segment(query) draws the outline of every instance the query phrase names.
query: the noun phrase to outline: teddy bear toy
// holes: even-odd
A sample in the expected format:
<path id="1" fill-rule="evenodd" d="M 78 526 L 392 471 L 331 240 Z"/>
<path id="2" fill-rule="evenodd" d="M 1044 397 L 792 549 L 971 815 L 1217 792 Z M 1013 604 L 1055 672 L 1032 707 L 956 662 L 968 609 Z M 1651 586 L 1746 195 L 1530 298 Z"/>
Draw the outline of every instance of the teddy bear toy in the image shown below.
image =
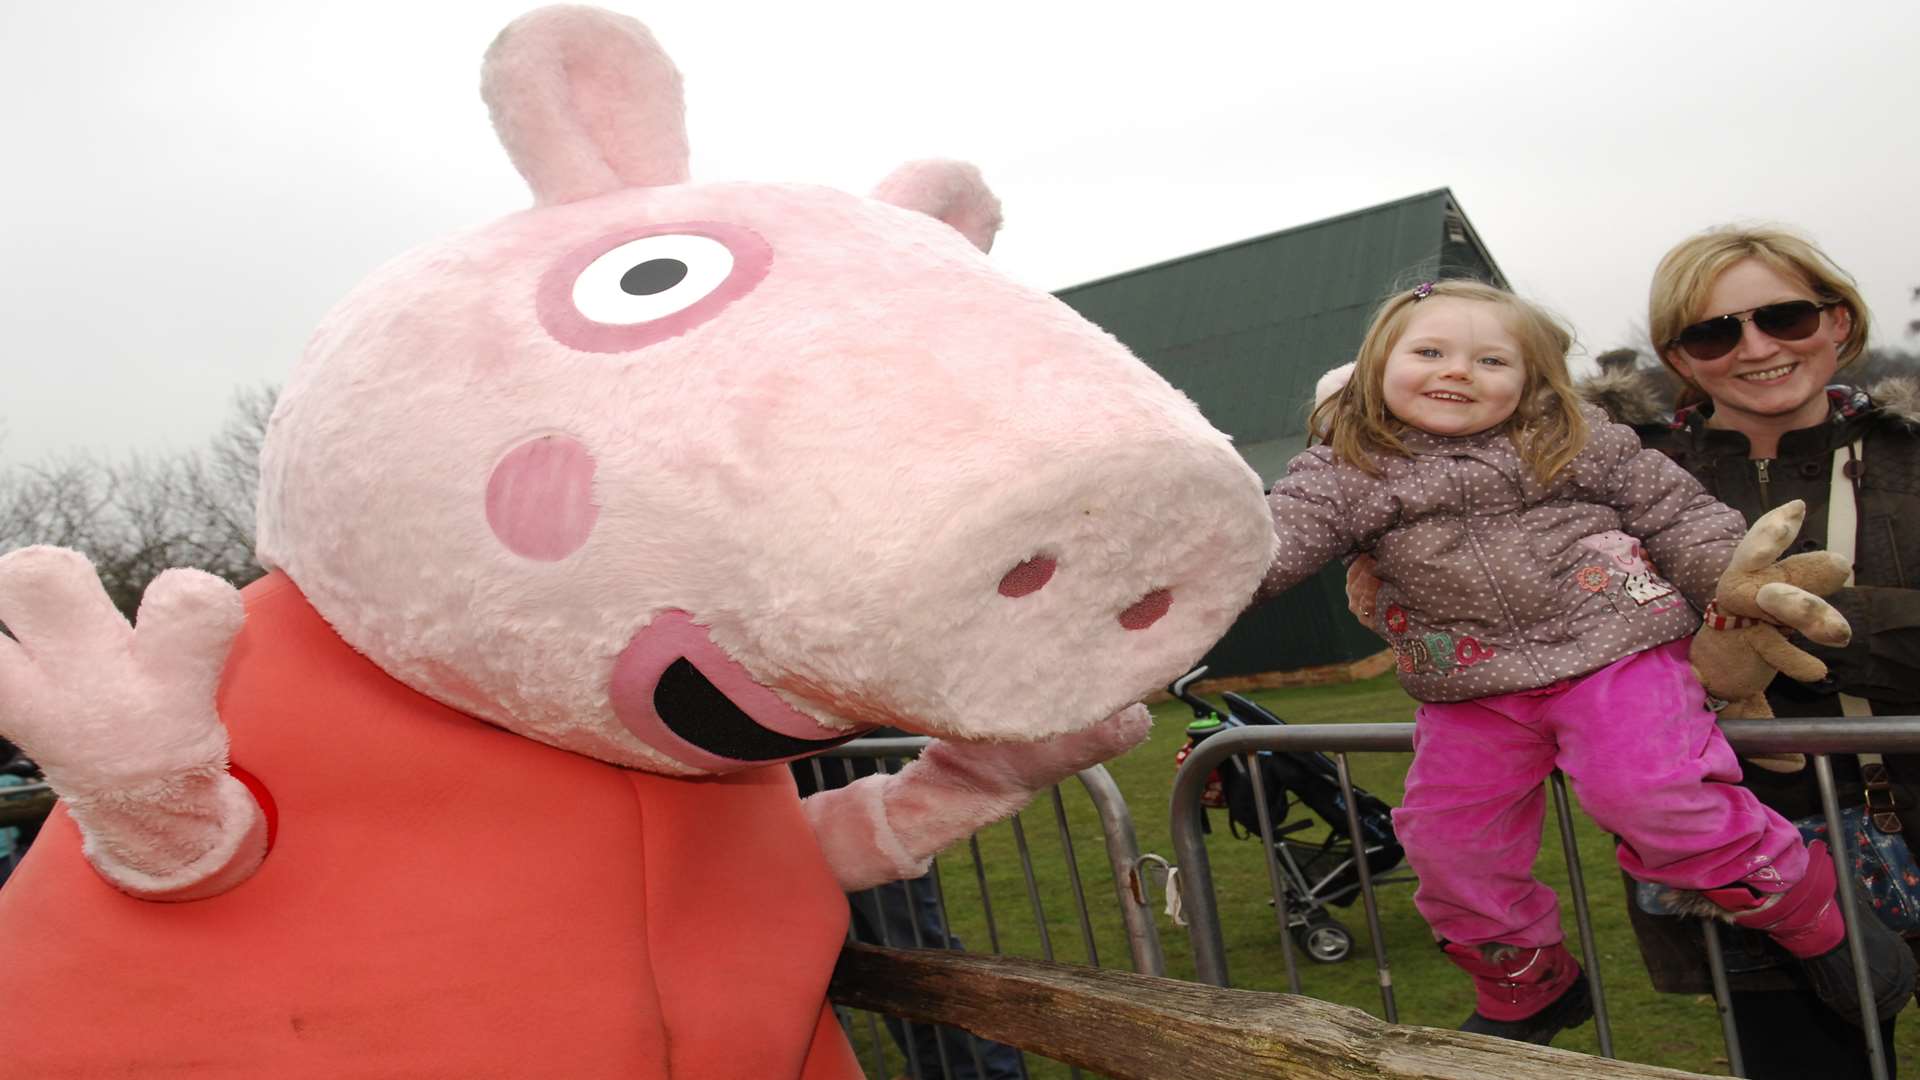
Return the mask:
<path id="1" fill-rule="evenodd" d="M 679 74 L 642 25 L 592 8 L 535 11 L 508 26 L 486 53 L 481 88 L 501 141 L 535 196 L 532 208 L 404 255 L 373 274 L 328 314 L 284 388 L 263 445 L 257 552 L 270 574 L 240 592 L 197 570 L 170 570 L 152 583 L 131 626 L 114 611 L 83 556 L 34 547 L 1 557 L 0 732 L 39 760 L 63 802 L 0 897 L 8 963 L 0 988 L 0 1043 L 18 1075 L 848 1077 L 860 1075 L 824 991 L 848 918 L 842 891 L 923 872 L 933 854 L 1055 782 L 1144 738 L 1143 693 L 1182 672 L 1238 615 L 1272 556 L 1272 527 L 1257 478 L 1184 396 L 1060 301 L 997 274 L 983 256 L 1001 220 L 997 201 L 972 167 L 935 160 L 903 165 L 866 198 L 790 183 L 690 183 Z M 942 737 L 913 766 L 800 801 L 784 764 L 882 725 Z"/>
<path id="2" fill-rule="evenodd" d="M 1849 558 L 1830 551 L 1812 551 L 1781 558 L 1801 529 L 1806 509 L 1803 500 L 1793 500 L 1757 518 L 1736 548 L 1690 648 L 1689 661 L 1701 683 L 1723 704 L 1721 719 L 1766 719 L 1774 716 L 1764 693 L 1778 673 L 1809 684 L 1827 676 L 1826 664 L 1789 641 L 1789 631 L 1798 631 L 1810 641 L 1837 648 L 1850 641 L 1850 625 L 1824 597 L 1846 584 L 1853 570 Z M 1805 767 L 1804 754 L 1784 753 L 1749 756 L 1754 763 L 1772 771 L 1793 772 Z"/>

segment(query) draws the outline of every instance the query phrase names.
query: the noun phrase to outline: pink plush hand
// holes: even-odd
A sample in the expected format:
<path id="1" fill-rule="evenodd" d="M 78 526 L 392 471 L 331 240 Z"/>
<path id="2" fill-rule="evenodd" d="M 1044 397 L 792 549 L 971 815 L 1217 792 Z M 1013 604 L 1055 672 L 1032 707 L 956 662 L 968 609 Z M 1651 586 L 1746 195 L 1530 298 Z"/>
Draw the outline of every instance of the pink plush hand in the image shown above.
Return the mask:
<path id="1" fill-rule="evenodd" d="M 934 742 L 922 754 L 917 764 L 939 767 L 943 773 L 981 792 L 1017 794 L 1024 800 L 1039 791 L 1068 779 L 1079 771 L 1117 756 L 1142 743 L 1150 732 L 1151 716 L 1144 705 L 1135 704 L 1086 729 L 1034 743 L 974 742 L 946 739 Z"/>
<path id="2" fill-rule="evenodd" d="M 231 586 L 199 570 L 167 570 L 147 588 L 134 629 L 112 605 L 85 555 L 54 547 L 32 547 L 0 557 L 0 617 L 18 641 L 0 640 L 0 732 L 36 761 L 82 831 L 86 856 L 103 877 L 129 893 L 149 898 L 190 899 L 224 890 L 251 873 L 265 853 L 264 816 L 246 788 L 226 773 L 227 737 L 213 701 L 230 645 L 244 618 L 239 595 Z"/>
<path id="3" fill-rule="evenodd" d="M 1135 704 L 1084 730 L 1036 743 L 936 741 L 898 774 L 868 776 L 846 787 L 822 792 L 802 804 L 842 887 L 849 891 L 924 874 L 937 852 L 992 823 L 1015 813 L 1036 793 L 1089 767 L 1124 753 L 1144 740 L 1152 723 L 1146 707 Z"/>

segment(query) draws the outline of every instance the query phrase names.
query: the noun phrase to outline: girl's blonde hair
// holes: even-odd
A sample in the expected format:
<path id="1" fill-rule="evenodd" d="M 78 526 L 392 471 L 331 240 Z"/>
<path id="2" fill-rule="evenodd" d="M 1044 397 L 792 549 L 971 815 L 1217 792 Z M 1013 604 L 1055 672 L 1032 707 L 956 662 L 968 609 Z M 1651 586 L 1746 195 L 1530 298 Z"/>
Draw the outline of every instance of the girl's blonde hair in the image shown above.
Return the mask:
<path id="1" fill-rule="evenodd" d="M 1843 368 L 1859 356 L 1866 346 L 1869 329 L 1868 311 L 1851 276 L 1840 269 L 1811 241 L 1780 227 L 1722 225 L 1705 230 L 1680 242 L 1664 256 L 1655 271 L 1649 295 L 1649 330 L 1656 354 L 1683 383 L 1676 405 L 1683 407 L 1704 401 L 1706 396 L 1671 357 L 1679 331 L 1703 317 L 1706 299 L 1718 277 L 1734 264 L 1751 258 L 1785 278 L 1800 283 L 1820 301 L 1842 303 L 1850 313 L 1850 329 L 1837 351 L 1837 365 Z"/>
<path id="2" fill-rule="evenodd" d="M 1308 430 L 1322 437 L 1339 459 L 1376 476 L 1380 471 L 1375 459 L 1380 455 L 1411 456 L 1399 435 L 1407 426 L 1387 410 L 1383 387 L 1387 359 L 1403 334 L 1417 304 L 1431 299 L 1452 298 L 1496 305 L 1503 312 L 1503 323 L 1521 347 L 1524 381 L 1518 406 L 1503 426 L 1541 484 L 1546 485 L 1580 452 L 1587 440 L 1587 427 L 1580 413 L 1565 359 L 1573 341 L 1570 331 L 1553 314 L 1505 290 L 1470 280 L 1446 280 L 1391 296 L 1378 308 L 1358 352 L 1352 376 L 1342 389 L 1317 405 L 1309 417 Z"/>

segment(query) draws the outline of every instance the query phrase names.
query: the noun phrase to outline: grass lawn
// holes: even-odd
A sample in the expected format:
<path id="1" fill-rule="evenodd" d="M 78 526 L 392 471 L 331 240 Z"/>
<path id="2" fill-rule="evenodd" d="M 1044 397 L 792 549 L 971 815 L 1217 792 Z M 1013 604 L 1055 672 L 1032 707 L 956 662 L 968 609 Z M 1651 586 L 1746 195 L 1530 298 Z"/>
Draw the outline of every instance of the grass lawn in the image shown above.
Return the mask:
<path id="1" fill-rule="evenodd" d="M 1655 994 L 1647 980 L 1627 921 L 1610 839 L 1576 811 L 1576 838 L 1591 904 L 1616 1057 L 1710 1074 L 1728 1073 L 1719 1024 L 1711 997 Z M 1256 842 L 1230 837 L 1223 812 L 1215 811 L 1209 850 L 1233 986 L 1285 992 L 1287 984 L 1264 858 Z M 1400 1023 L 1453 1028 L 1472 1008 L 1471 984 L 1433 945 L 1432 935 L 1411 905 L 1411 883 L 1380 889 L 1381 916 Z M 1177 702 L 1155 707 L 1156 726 L 1148 743 L 1108 765 L 1132 812 L 1141 850 L 1171 857 L 1169 805 L 1176 752 L 1183 743 L 1189 707 Z M 1355 684 L 1258 692 L 1247 695 L 1292 724 L 1410 721 L 1415 706 L 1389 675 Z M 1096 814 L 1076 783 L 1062 788 L 1094 931 L 1093 944 L 1101 966 L 1126 968 L 1131 965 Z M 1054 957 L 1066 962 L 1086 962 L 1090 954 L 1075 909 L 1050 800 L 1043 797 L 1022 814 Z M 1040 956 L 1042 950 L 1011 827 L 1003 823 L 981 835 L 980 844 L 1000 948 L 1015 955 Z M 1336 913 L 1355 935 L 1353 955 L 1337 965 L 1315 964 L 1296 951 L 1305 994 L 1385 1015 L 1363 908 L 1358 902 Z M 987 951 L 989 940 L 972 860 L 963 846 L 939 860 L 953 930 L 974 950 Z M 1408 754 L 1354 754 L 1348 759 L 1356 783 L 1398 806 Z M 1569 948 L 1580 951 L 1557 829 L 1550 812 L 1536 874 L 1561 893 Z M 1186 931 L 1157 914 L 1169 977 L 1191 979 L 1193 970 Z M 1599 1051 L 1593 1022 L 1559 1036 L 1557 1046 L 1590 1053 Z M 1902 1023 L 1896 1053 L 1908 1062 L 1920 1060 L 1920 1024 Z M 1065 1067 L 1031 1058 L 1035 1077 L 1068 1076 Z M 891 1074 L 906 1072 L 889 1042 Z"/>

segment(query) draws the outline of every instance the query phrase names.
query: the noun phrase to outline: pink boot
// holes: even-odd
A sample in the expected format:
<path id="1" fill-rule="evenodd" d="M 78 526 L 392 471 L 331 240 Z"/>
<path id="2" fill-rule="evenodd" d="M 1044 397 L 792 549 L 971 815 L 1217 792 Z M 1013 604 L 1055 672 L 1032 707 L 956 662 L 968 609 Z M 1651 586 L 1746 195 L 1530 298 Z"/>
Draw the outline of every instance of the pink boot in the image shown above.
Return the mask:
<path id="1" fill-rule="evenodd" d="M 1863 1020 L 1850 955 L 1844 939 L 1846 928 L 1837 899 L 1834 866 L 1824 840 L 1809 844 L 1806 875 L 1782 893 L 1762 894 L 1742 883 L 1702 892 L 1704 896 L 1725 913 L 1732 923 L 1763 932 L 1799 960 L 1814 992 L 1830 1008 L 1857 1025 Z M 1895 1016 L 1913 990 L 1916 974 L 1915 959 L 1905 943 L 1883 925 L 1869 907 L 1856 903 L 1855 932 L 1861 936 L 1868 967 L 1868 982 L 1880 1020 Z"/>
<path id="2" fill-rule="evenodd" d="M 1826 953 L 1844 940 L 1845 927 L 1836 896 L 1836 883 L 1833 865 L 1824 841 L 1816 841 L 1808 847 L 1807 871 L 1802 879 L 1781 893 L 1759 893 L 1744 883 L 1704 891 L 1705 896 L 1728 914 L 1732 923 L 1763 932 L 1797 958 L 1806 959 Z"/>
<path id="3" fill-rule="evenodd" d="M 1441 946 L 1450 959 L 1472 977 L 1476 992 L 1476 1009 L 1459 1029 L 1544 1045 L 1561 1031 L 1576 1026 L 1592 1016 L 1591 1000 L 1580 965 L 1562 943 L 1531 949 L 1471 946 L 1448 942 Z"/>

